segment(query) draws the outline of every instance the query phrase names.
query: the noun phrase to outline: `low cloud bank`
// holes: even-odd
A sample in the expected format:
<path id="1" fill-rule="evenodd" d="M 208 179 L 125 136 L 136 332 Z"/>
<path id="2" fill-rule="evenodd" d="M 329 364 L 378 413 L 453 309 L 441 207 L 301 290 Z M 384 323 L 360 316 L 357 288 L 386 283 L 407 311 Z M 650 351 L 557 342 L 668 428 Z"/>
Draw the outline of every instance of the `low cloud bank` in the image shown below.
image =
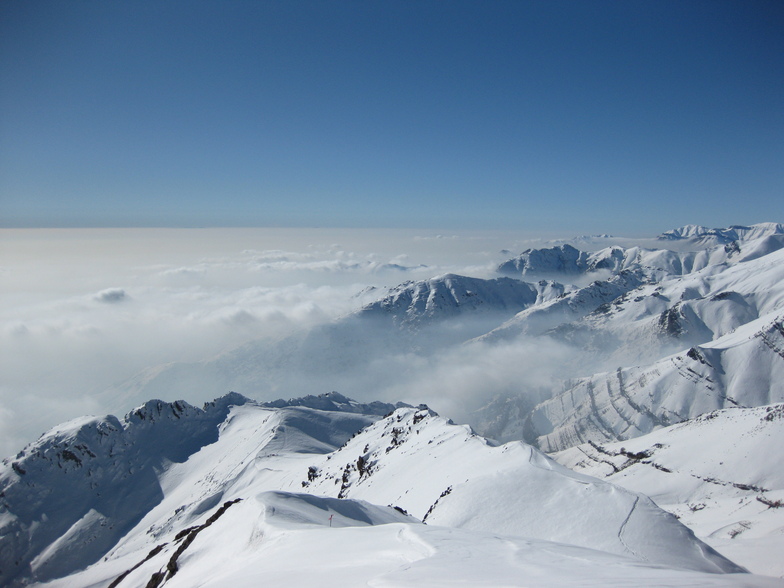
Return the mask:
<path id="1" fill-rule="evenodd" d="M 490 278 L 496 264 L 504 259 L 503 248 L 521 249 L 531 244 L 516 234 L 487 232 L 442 236 L 421 231 L 387 230 L 210 229 L 188 230 L 142 229 L 38 230 L 2 231 L 3 247 L 0 252 L 0 348 L 0 454 L 9 456 L 55 423 L 87 413 L 124 412 L 130 403 L 105 392 L 145 369 L 173 362 L 196 362 L 254 340 L 274 340 L 330 321 L 355 310 L 401 282 L 451 272 Z M 387 365 L 383 387 L 377 378 L 353 374 L 342 381 L 366 384 L 350 386 L 361 397 L 429 398 L 399 384 L 407 374 L 418 373 L 418 359 L 414 356 L 371 362 Z M 184 399 L 195 402 L 221 394 L 226 390 L 195 390 Z M 435 397 L 448 396 L 446 389 L 433 381 Z M 330 386 L 315 381 L 311 393 L 325 392 Z M 422 373 L 434 366 L 422 365 Z"/>

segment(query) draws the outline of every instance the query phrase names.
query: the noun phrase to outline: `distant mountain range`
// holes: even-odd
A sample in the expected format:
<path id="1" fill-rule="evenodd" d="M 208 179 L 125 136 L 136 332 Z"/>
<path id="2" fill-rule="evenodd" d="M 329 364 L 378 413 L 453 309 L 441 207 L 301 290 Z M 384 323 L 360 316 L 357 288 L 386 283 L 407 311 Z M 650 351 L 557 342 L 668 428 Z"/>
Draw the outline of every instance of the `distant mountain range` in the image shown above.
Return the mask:
<path id="1" fill-rule="evenodd" d="M 703 343 L 712 326 L 697 316 L 695 324 L 689 323 L 691 309 L 712 306 L 701 299 L 717 295 L 726 296 L 724 306 L 738 302 L 724 320 L 736 326 L 759 315 L 763 310 L 745 309 L 741 298 L 733 297 L 716 272 L 769 256 L 784 247 L 784 233 L 776 233 L 783 225 L 769 223 L 733 230 L 756 238 L 687 252 L 613 247 L 588 254 L 568 245 L 528 251 L 498 267 L 502 274 L 512 265 L 523 263 L 515 278 L 482 279 L 448 274 L 421 281 L 403 283 L 357 311 L 306 332 L 295 333 L 280 341 L 258 340 L 197 363 L 177 363 L 149 368 L 121 385 L 114 392 L 129 398 L 185 396 L 195 387 L 242 390 L 262 397 L 289 392 L 307 394 L 317 382 L 333 382 L 331 388 L 358 392 L 367 389 L 360 370 L 378 357 L 392 353 L 430 355 L 448 347 L 474 339 L 490 342 L 543 334 L 609 355 L 620 349 L 619 361 L 650 361 L 681 347 Z M 730 279 L 745 274 L 746 289 L 757 288 L 751 276 L 756 265 L 729 273 Z M 625 300 L 626 316 L 600 320 L 602 310 L 616 310 Z M 569 283 L 578 274 L 598 278 L 582 288 Z M 763 284 L 767 279 L 778 293 L 776 268 L 769 277 L 758 278 Z M 675 229 L 674 234 L 702 235 L 696 228 Z M 526 282 L 527 275 L 549 277 Z M 676 278 L 693 276 L 689 283 Z"/>
<path id="2" fill-rule="evenodd" d="M 734 225 L 727 228 L 709 228 L 697 225 L 688 225 L 662 233 L 657 239 L 665 241 L 687 240 L 696 243 L 709 246 L 739 241 L 748 241 L 766 237 L 770 235 L 784 233 L 784 224 L 770 222 L 755 224 L 750 226 Z"/>

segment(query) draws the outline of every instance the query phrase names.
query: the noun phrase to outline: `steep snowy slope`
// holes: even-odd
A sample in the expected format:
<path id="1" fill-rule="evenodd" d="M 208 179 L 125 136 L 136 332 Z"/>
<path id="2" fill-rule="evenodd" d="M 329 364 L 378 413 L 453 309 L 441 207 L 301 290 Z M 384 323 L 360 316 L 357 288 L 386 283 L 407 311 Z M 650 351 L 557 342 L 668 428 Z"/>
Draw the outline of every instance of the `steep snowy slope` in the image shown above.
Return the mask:
<path id="1" fill-rule="evenodd" d="M 231 402 L 237 402 L 217 429 L 213 420 L 195 429 L 211 433 L 185 461 L 157 461 L 148 483 L 157 490 L 153 501 L 130 491 L 122 494 L 101 478 L 92 496 L 111 494 L 135 515 L 112 542 L 106 541 L 102 528 L 117 525 L 95 497 L 86 513 L 61 500 L 60 510 L 29 510 L 29 526 L 22 528 L 17 512 L 27 499 L 13 488 L 36 487 L 39 493 L 73 498 L 83 492 L 81 482 L 102 468 L 131 471 L 119 456 L 84 453 L 83 466 L 62 472 L 57 464 L 30 457 L 49 448 L 51 436 L 45 436 L 3 472 L 4 487 L 2 552 L 19 545 L 20 536 L 45 526 L 51 534 L 26 551 L 16 548 L 16 581 L 65 577 L 57 586 L 110 585 L 118 586 L 192 585 L 196 580 L 211 585 L 259 581 L 253 566 L 264 563 L 276 579 L 291 578 L 287 585 L 308 585 L 325 569 L 331 585 L 360 585 L 370 577 L 418 580 L 451 575 L 447 567 L 460 554 L 521 553 L 506 564 L 490 559 L 502 568 L 481 567 L 486 585 L 497 585 L 523 568 L 551 574 L 540 586 L 583 570 L 632 586 L 642 578 L 660 578 L 662 582 L 731 585 L 730 578 L 694 574 L 742 571 L 694 538 L 691 532 L 645 497 L 572 472 L 520 442 L 498 447 L 425 409 L 403 408 L 374 423 L 377 417 L 299 407 L 271 410 L 235 396 L 218 400 L 212 410 L 224 411 Z M 191 422 L 171 406 L 158 404 L 141 419 L 153 433 L 160 424 L 170 432 Z M 75 422 L 59 443 L 61 461 L 91 429 Z M 372 423 L 336 451 L 328 452 L 363 422 Z M 364 543 L 360 560 L 344 546 Z M 744 575 L 747 585 L 766 585 L 764 580 Z M 427 529 L 401 509 L 435 526 Z M 544 538 L 582 547 L 540 543 Z M 325 538 L 332 523 L 335 530 L 353 528 Z M 213 413 L 191 409 L 194 417 Z M 582 559 L 574 568 L 562 562 Z M 93 561 L 97 562 L 82 573 L 77 570 Z M 15 585 L 9 574 L 2 583 Z M 157 455 L 149 444 L 145 453 Z"/>
<path id="2" fill-rule="evenodd" d="M 689 349 L 648 366 L 619 369 L 614 372 L 597 374 L 570 384 L 564 391 L 539 405 L 530 416 L 530 424 L 540 448 L 548 452 L 560 450 L 589 441 L 600 442 L 628 439 L 642 435 L 657 428 L 680 422 L 711 411 L 731 406 L 751 407 L 784 401 L 784 314 L 772 313 L 753 321 L 714 341 Z"/>
<path id="3" fill-rule="evenodd" d="M 615 488 L 575 474 L 557 465 L 531 447 L 520 442 L 497 446 L 474 434 L 467 427 L 454 425 L 426 409 L 402 409 L 372 425 L 336 452 L 310 466 L 308 479 L 302 482 L 310 492 L 397 506 L 431 524 L 569 543 L 667 565 L 708 571 L 729 570 L 708 551 L 693 542 L 689 532 L 673 519 L 665 516 L 644 496 L 624 493 Z"/>
<path id="4" fill-rule="evenodd" d="M 206 588 L 274 586 L 336 588 L 357 588 L 369 586 L 402 588 L 470 586 L 496 588 L 500 586 L 530 588 L 607 586 L 730 587 L 769 587 L 781 585 L 776 579 L 742 574 L 710 574 L 662 567 L 575 546 L 421 524 L 389 507 L 381 507 L 349 499 L 342 500 L 285 492 L 262 492 L 239 502 L 227 501 L 180 539 L 160 544 L 148 553 L 130 554 L 122 560 L 110 560 L 66 579 L 45 584 L 51 588 L 71 588 L 75 586 L 151 587 L 188 588 L 199 585 Z"/>
<path id="5" fill-rule="evenodd" d="M 784 443 L 784 403 L 755 408 L 731 408 L 708 413 L 689 421 L 658 430 L 636 439 L 606 444 L 583 444 L 553 455 L 558 462 L 576 471 L 603 478 L 626 488 L 646 493 L 660 506 L 673 513 L 702 539 L 727 556 L 757 573 L 784 577 L 784 563 L 780 556 L 784 551 L 784 454 L 780 451 Z"/>
<path id="6" fill-rule="evenodd" d="M 0 584 L 4 585 L 16 578 L 34 576 L 40 579 L 61 576 L 95 561 L 166 497 L 159 476 L 174 463 L 182 463 L 205 446 L 215 443 L 231 406 L 247 403 L 247 398 L 232 393 L 206 405 L 202 411 L 184 402 L 166 403 L 154 400 L 132 411 L 121 421 L 115 417 L 88 417 L 69 422 L 50 431 L 0 466 Z M 278 426 L 265 442 L 268 451 L 320 453 L 331 451 L 376 417 L 347 413 L 322 413 L 305 408 L 288 408 L 277 412 Z"/>

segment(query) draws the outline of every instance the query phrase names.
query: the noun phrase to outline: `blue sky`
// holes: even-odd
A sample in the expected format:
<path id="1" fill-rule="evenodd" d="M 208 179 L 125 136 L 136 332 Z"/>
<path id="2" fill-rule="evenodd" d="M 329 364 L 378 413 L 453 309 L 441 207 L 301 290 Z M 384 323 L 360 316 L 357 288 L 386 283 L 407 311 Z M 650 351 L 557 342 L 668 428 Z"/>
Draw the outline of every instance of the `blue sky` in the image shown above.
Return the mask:
<path id="1" fill-rule="evenodd" d="M 714 226 L 784 219 L 784 4 L 776 1 L 654 1 L 423 2 L 99 1 L 61 2 L 6 0 L 0 5 L 0 226 L 294 226 L 503 228 L 652 234 L 690 222 Z"/>

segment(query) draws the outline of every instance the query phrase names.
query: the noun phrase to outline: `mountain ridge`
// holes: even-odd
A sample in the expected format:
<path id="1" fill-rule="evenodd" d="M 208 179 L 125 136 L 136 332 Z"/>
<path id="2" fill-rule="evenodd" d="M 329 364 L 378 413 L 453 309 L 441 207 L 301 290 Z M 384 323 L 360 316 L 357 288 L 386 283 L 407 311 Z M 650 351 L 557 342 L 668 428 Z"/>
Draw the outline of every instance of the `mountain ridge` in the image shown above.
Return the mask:
<path id="1" fill-rule="evenodd" d="M 454 529 L 478 538 L 489 532 L 515 539 L 524 536 L 539 541 L 566 541 L 580 549 L 587 547 L 631 559 L 644 566 L 651 562 L 670 569 L 722 575 L 743 573 L 742 569 L 697 540 L 691 532 L 644 497 L 565 469 L 521 441 L 501 446 L 475 435 L 467 426 L 454 424 L 425 407 L 400 408 L 386 417 L 322 411 L 305 407 L 267 408 L 232 394 L 207 409 L 228 411 L 222 423 L 201 421 L 206 429 L 217 428 L 218 440 L 206 443 L 182 461 L 162 462 L 150 472 L 160 494 L 155 501 L 141 501 L 131 490 L 123 496 L 126 510 L 140 510 L 130 523 L 121 526 L 96 501 L 91 508 L 76 508 L 62 532 L 52 533 L 33 550 L 16 549 L 15 558 L 26 563 L 13 576 L 5 575 L 2 582 L 11 585 L 62 578 L 51 585 L 71 585 L 92 574 L 123 584 L 141 578 L 187 582 L 206 559 L 193 559 L 186 537 L 221 531 L 236 534 L 221 521 L 243 519 L 252 525 L 240 534 L 252 544 L 267 527 L 254 527 L 278 512 L 304 540 L 328 522 L 346 528 L 400 523 L 416 533 L 419 517 L 436 528 Z M 183 427 L 207 411 L 151 401 L 128 414 L 127 428 Z M 40 474 L 37 488 L 62 469 L 50 460 L 46 476 L 31 467 L 25 475 L 5 463 L 1 479 L 11 483 Z M 4 532 L 22 497 L 8 491 L 8 484 L 3 487 Z M 89 420 L 56 430 L 70 435 L 71 445 L 58 445 L 61 456 L 80 440 L 77 430 L 91 424 Z M 45 435 L 15 463 L 25 465 L 52 442 L 53 435 Z M 67 468 L 65 476 L 89 479 L 83 472 L 92 464 L 86 459 L 80 467 Z M 70 507 L 65 504 L 38 522 L 37 530 Z M 75 492 L 59 482 L 58 493 L 70 499 Z M 115 542 L 107 542 L 107 527 L 117 528 Z M 108 467 L 110 457 L 96 453 L 94 458 Z M 202 558 L 209 558 L 209 545 L 201 544 Z M 333 440 L 331 447 L 324 446 L 324 433 Z M 214 538 L 217 554 L 223 541 Z M 746 576 L 753 586 L 758 583 L 754 576 Z M 13 536 L 3 533 L 4 545 Z M 147 452 L 160 446 L 145 444 Z M 116 471 L 128 471 L 125 462 Z"/>

